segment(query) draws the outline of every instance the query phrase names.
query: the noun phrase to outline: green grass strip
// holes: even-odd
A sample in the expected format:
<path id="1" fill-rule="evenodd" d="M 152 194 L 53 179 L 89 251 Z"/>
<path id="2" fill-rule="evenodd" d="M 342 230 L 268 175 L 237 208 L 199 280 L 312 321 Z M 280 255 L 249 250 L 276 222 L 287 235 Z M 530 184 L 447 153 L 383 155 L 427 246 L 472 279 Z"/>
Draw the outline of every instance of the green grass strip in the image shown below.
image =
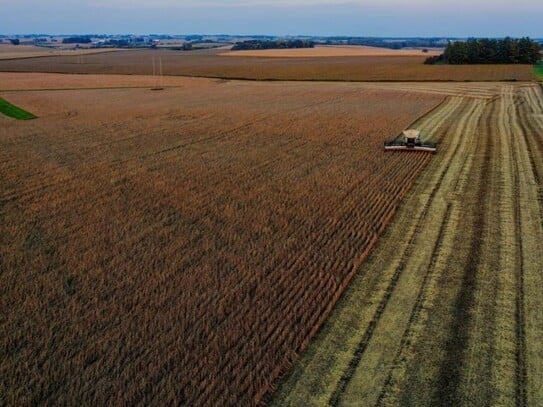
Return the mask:
<path id="1" fill-rule="evenodd" d="M 543 60 L 541 60 L 535 65 L 534 66 L 534 73 L 537 79 L 539 80 L 543 80 Z"/>
<path id="2" fill-rule="evenodd" d="M 27 120 L 34 119 L 37 117 L 31 113 L 24 110 L 12 104 L 1 98 L 0 99 L 0 113 L 13 118 L 20 120 Z"/>

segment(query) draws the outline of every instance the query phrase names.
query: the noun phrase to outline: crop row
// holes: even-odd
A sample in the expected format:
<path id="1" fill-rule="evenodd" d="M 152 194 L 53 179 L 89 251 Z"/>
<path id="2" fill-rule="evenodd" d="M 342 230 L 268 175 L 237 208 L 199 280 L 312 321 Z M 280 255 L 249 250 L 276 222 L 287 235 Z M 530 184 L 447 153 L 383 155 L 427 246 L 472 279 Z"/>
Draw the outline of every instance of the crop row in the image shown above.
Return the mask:
<path id="1" fill-rule="evenodd" d="M 1 337 L 0 390 L 10 404 L 49 402 L 53 404 L 88 403 L 171 403 L 193 405 L 248 405 L 260 403 L 274 387 L 274 380 L 288 369 L 308 344 L 398 208 L 400 201 L 431 157 L 426 154 L 383 153 L 381 141 L 439 102 L 440 98 L 387 91 L 384 97 L 374 90 L 302 86 L 289 88 L 245 84 L 212 88 L 206 97 L 183 90 L 164 94 L 165 101 L 156 101 L 156 93 L 139 93 L 142 103 L 131 111 L 127 93 L 119 99 L 103 97 L 104 107 L 82 98 L 78 101 L 103 110 L 95 113 L 82 109 L 75 115 L 47 115 L 37 124 L 0 130 L 1 193 L 0 198 L 0 284 L 7 292 L 0 300 L 5 317 L 0 320 Z M 49 106 L 63 97 L 75 102 L 77 96 L 40 93 Z M 115 109 L 126 109 L 133 119 L 116 116 Z M 164 103 L 157 114 L 146 111 Z M 255 108 L 250 100 L 260 100 L 263 107 Z M 98 90 L 94 96 L 116 94 Z M 179 111 L 172 108 L 176 103 L 185 103 Z M 392 108 L 394 120 L 387 120 Z"/>

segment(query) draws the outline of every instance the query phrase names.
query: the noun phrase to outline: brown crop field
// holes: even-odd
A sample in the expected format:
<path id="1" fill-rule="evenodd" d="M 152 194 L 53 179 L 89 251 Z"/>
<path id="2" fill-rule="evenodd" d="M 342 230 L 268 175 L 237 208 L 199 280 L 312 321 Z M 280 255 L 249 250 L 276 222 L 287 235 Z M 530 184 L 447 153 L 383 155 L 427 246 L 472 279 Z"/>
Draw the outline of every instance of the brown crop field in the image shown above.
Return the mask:
<path id="1" fill-rule="evenodd" d="M 442 52 L 435 50 L 430 50 L 425 53 L 417 49 L 404 49 L 398 50 L 367 46 L 317 46 L 313 48 L 275 49 L 259 50 L 245 50 L 220 53 L 221 56 L 230 56 L 273 57 L 277 58 L 324 57 L 364 56 L 368 57 L 389 56 L 414 56 L 418 57 L 423 56 L 438 55 Z"/>
<path id="2" fill-rule="evenodd" d="M 20 88 L 0 93 L 1 97 L 40 117 L 24 123 L 0 116 L 0 393 L 3 405 L 121 404 L 254 405 L 263 400 L 278 376 L 290 367 L 312 338 L 390 220 L 415 179 L 432 157 L 427 154 L 384 154 L 381 143 L 442 102 L 449 90 L 429 94 L 405 89 L 376 88 L 359 84 L 267 83 L 191 79 L 158 93 L 147 89 L 44 90 L 58 86 L 58 75 L 44 75 L 40 82 L 33 76 L 19 75 Z M 114 85 L 119 77 L 102 77 Z M 80 74 L 65 81 L 85 80 Z M 24 90 L 25 80 L 33 90 Z M 11 84 L 18 75 L 9 74 Z"/>
<path id="3" fill-rule="evenodd" d="M 430 115 L 419 121 L 418 126 L 440 142 L 439 152 L 421 175 L 387 231 L 368 260 L 360 266 L 358 272 L 317 337 L 278 390 L 272 405 L 403 406 L 539 406 L 543 404 L 543 304 L 542 295 L 543 284 L 543 90 L 536 84 L 500 85 L 495 89 L 473 84 L 471 93 L 452 95 Z M 443 85 L 433 85 L 435 91 L 444 91 Z"/>
<path id="4" fill-rule="evenodd" d="M 0 72 L 0 92 L 4 91 L 23 92 L 35 90 L 36 91 L 64 90 L 93 89 L 138 88 L 148 89 L 159 85 L 165 87 L 188 87 L 195 89 L 201 86 L 208 86 L 215 83 L 223 83 L 226 81 L 214 79 L 194 78 L 178 76 L 153 77 L 152 75 L 111 75 L 89 74 L 74 75 L 58 74 L 28 73 L 24 74 L 18 73 L 10 73 Z"/>
<path id="5" fill-rule="evenodd" d="M 35 72 L 152 75 L 152 59 L 161 56 L 163 63 L 163 71 L 165 75 L 206 77 L 237 79 L 272 80 L 354 81 L 530 81 L 536 79 L 532 65 L 424 65 L 425 56 L 352 56 L 289 58 L 240 56 L 233 58 L 221 56 L 224 50 L 208 50 L 187 52 L 158 50 L 137 50 L 87 55 L 82 58 L 76 55 L 0 61 L 0 72 Z"/>
<path id="6" fill-rule="evenodd" d="M 146 75 L 0 73 L 0 98 L 39 116 L 33 121 L 16 121 L 0 114 L 0 405 L 182 404 L 187 405 L 368 405 L 537 406 L 543 404 L 543 273 L 543 86 L 533 83 L 455 82 L 261 82 Z M 383 141 L 409 126 L 420 128 L 425 138 L 438 141 L 438 154 L 383 152 Z M 195 53 L 194 58 L 242 60 Z M 165 90 L 150 91 L 159 81 Z"/>
<path id="7" fill-rule="evenodd" d="M 56 49 L 35 46 L 19 45 L 17 46 L 4 44 L 0 44 L 0 60 L 6 60 L 56 56 L 70 56 L 79 57 L 92 54 L 111 52 L 119 51 L 116 49 L 87 49 L 71 50 L 54 48 Z"/>

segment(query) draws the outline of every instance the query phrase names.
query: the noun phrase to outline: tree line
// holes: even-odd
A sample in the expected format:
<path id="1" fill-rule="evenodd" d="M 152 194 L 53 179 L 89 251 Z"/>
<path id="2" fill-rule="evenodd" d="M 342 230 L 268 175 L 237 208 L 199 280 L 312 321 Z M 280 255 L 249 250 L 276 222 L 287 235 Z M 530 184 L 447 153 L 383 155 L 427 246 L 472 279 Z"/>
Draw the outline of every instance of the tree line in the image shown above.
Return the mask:
<path id="1" fill-rule="evenodd" d="M 232 50 L 250 50 L 273 49 L 303 48 L 313 48 L 315 44 L 313 41 L 309 40 L 295 39 L 297 40 L 249 40 L 236 43 L 232 48 Z"/>
<path id="2" fill-rule="evenodd" d="M 91 43 L 91 38 L 87 36 L 75 36 L 73 37 L 69 37 L 63 38 L 62 43 L 65 44 L 74 44 L 79 43 L 86 44 Z"/>
<path id="3" fill-rule="evenodd" d="M 541 45 L 537 42 L 532 40 L 528 37 L 517 39 L 507 37 L 503 39 L 470 39 L 466 41 L 449 41 L 443 54 L 427 58 L 426 64 L 444 63 L 447 64 L 536 64 L 541 58 Z"/>
<path id="4" fill-rule="evenodd" d="M 446 44 L 446 39 L 440 38 L 385 38 L 363 37 L 327 37 L 324 43 L 327 45 L 355 45 L 379 47 L 391 49 L 416 48 L 441 48 Z"/>

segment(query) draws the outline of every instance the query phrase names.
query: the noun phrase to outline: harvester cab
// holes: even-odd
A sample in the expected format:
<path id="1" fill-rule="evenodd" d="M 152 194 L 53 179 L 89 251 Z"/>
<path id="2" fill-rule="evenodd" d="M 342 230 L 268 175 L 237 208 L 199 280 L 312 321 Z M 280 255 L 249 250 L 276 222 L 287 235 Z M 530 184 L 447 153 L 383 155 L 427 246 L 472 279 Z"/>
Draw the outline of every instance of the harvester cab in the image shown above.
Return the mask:
<path id="1" fill-rule="evenodd" d="M 405 145 L 409 147 L 414 147 L 418 145 L 421 145 L 420 136 L 420 131 L 418 130 L 405 130 L 403 133 Z"/>

